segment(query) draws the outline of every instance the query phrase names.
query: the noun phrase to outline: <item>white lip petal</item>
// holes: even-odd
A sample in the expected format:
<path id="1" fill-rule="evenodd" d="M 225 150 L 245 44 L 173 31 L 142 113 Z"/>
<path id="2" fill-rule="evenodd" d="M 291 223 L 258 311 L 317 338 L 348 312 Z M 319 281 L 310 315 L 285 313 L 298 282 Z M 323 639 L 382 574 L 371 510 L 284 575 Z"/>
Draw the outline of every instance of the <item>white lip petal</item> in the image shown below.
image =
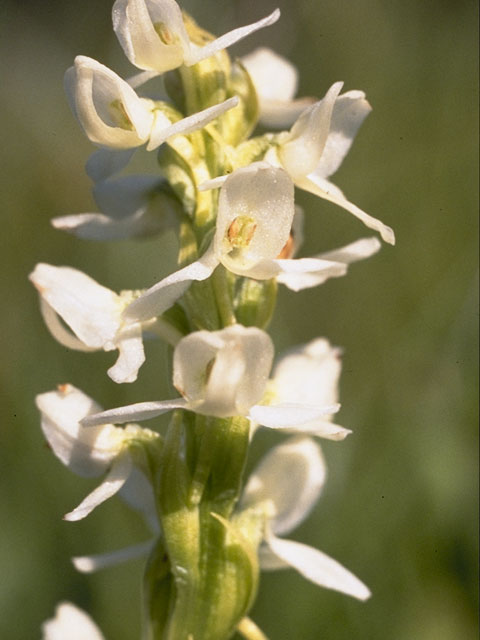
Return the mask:
<path id="1" fill-rule="evenodd" d="M 273 13 L 254 23 L 233 30 L 202 47 L 190 46 L 190 50 L 186 53 L 185 60 L 185 64 L 192 65 L 206 58 L 211 56 L 217 52 L 230 46 L 258 30 L 273 24 L 280 18 L 280 10 L 276 9 Z"/>
<path id="2" fill-rule="evenodd" d="M 193 281 L 205 280 L 211 275 L 218 264 L 218 260 L 215 256 L 212 247 L 199 259 L 191 264 L 168 276 L 145 292 L 128 306 L 124 312 L 125 319 L 137 321 L 147 320 L 161 314 L 173 305 L 177 299 L 181 297 Z"/>
<path id="3" fill-rule="evenodd" d="M 132 461 L 129 454 L 125 453 L 116 457 L 109 472 L 101 484 L 84 499 L 75 509 L 64 516 L 64 519 L 68 521 L 76 521 L 85 518 L 92 510 L 119 491 L 126 481 L 132 469 Z"/>
<path id="4" fill-rule="evenodd" d="M 138 371 L 145 361 L 145 356 L 142 338 L 142 326 L 138 323 L 134 323 L 123 329 L 120 337 L 117 342 L 117 346 L 119 351 L 119 356 L 114 366 L 109 369 L 107 373 L 114 382 L 119 383 L 129 383 L 133 382 L 137 379 Z"/>
<path id="5" fill-rule="evenodd" d="M 101 632 L 89 616 L 84 612 L 72 604 L 67 602 L 63 602 L 58 605 L 56 609 L 55 618 L 50 619 L 42 624 L 42 628 L 43 640 L 105 640 Z"/>
<path id="6" fill-rule="evenodd" d="M 73 557 L 72 562 L 75 568 L 82 573 L 91 573 L 120 564 L 138 558 L 148 555 L 152 548 L 154 541 L 149 539 L 149 541 L 110 552 L 99 554 Z"/>
<path id="7" fill-rule="evenodd" d="M 137 403 L 109 410 L 89 416 L 82 420 L 81 424 L 86 427 L 107 423 L 121 424 L 126 422 L 147 420 L 156 417 L 173 409 L 182 408 L 188 408 L 187 403 L 183 398 L 172 400 L 156 401 Z"/>
<path id="8" fill-rule="evenodd" d="M 283 540 L 272 535 L 267 537 L 266 541 L 272 552 L 309 580 L 320 586 L 341 592 L 361 600 L 366 600 L 372 594 L 365 584 L 339 563 L 320 551 L 304 544 L 288 540 Z"/>
<path id="9" fill-rule="evenodd" d="M 262 459 L 251 475 L 245 488 L 242 500 L 242 507 L 269 501 L 273 507 L 273 514 L 269 522 L 270 529 L 277 535 L 283 535 L 294 529 L 307 517 L 320 495 L 326 478 L 326 466 L 320 447 L 309 437 L 293 437 L 271 449 Z"/>
<path id="10" fill-rule="evenodd" d="M 301 426 L 317 418 L 337 412 L 341 405 L 319 406 L 306 406 L 301 404 L 287 403 L 270 406 L 256 405 L 251 408 L 249 414 L 249 418 L 263 426 L 271 428 L 291 428 L 298 427 L 298 431 L 302 432 Z"/>

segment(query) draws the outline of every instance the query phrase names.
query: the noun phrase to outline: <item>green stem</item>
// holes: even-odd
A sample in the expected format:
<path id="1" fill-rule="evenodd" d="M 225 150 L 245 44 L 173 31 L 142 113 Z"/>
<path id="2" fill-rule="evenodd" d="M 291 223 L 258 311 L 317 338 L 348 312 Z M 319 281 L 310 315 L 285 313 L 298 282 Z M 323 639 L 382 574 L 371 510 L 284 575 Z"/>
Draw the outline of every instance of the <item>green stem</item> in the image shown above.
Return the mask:
<path id="1" fill-rule="evenodd" d="M 233 307 L 232 300 L 229 288 L 226 269 L 220 264 L 216 269 L 212 277 L 213 290 L 215 295 L 217 307 L 221 322 L 223 327 L 229 326 L 236 323 L 236 319 Z"/>

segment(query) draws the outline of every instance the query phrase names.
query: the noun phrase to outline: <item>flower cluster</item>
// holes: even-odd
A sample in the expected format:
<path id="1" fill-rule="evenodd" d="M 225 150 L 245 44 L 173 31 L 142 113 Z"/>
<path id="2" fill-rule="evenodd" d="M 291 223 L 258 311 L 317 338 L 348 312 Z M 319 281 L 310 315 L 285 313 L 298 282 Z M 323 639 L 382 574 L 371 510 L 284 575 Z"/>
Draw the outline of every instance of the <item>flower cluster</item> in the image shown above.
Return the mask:
<path id="1" fill-rule="evenodd" d="M 88 572 L 138 556 L 147 555 L 144 583 L 144 637 L 154 640 L 227 640 L 236 630 L 247 638 L 264 637 L 247 615 L 255 597 L 259 571 L 292 567 L 310 581 L 364 600 L 370 596 L 368 588 L 344 567 L 320 551 L 283 537 L 307 517 L 320 495 L 327 475 L 317 436 L 340 442 L 351 432 L 332 420 L 337 411 L 341 352 L 321 337 L 275 358 L 273 342 L 266 331 L 274 309 L 278 283 L 296 292 L 346 274 L 350 264 L 376 254 L 381 243 L 373 236 L 316 256 L 297 257 L 302 245 L 304 214 L 295 202 L 295 186 L 339 205 L 393 245 L 394 231 L 353 204 L 328 178 L 338 169 L 370 107 L 362 91 L 341 93 L 343 82 L 334 83 L 323 99 L 295 98 L 298 74 L 292 64 L 264 47 L 232 62 L 225 49 L 256 30 L 275 24 L 280 11 L 215 39 L 181 11 L 175 0 L 115 0 L 112 25 L 128 60 L 141 71 L 127 81 L 95 60 L 79 55 L 65 76 L 65 88 L 73 112 L 88 138 L 99 147 L 86 162 L 99 212 L 55 217 L 52 225 L 82 238 L 100 241 L 149 237 L 174 228 L 179 238 L 178 269 L 149 288 L 116 293 L 72 267 L 38 264 L 29 277 L 39 293 L 42 314 L 51 333 L 65 347 L 85 351 L 118 350 L 118 358 L 107 373 L 115 383 L 133 383 L 145 359 L 145 337 L 167 340 L 173 349 L 172 383 L 178 395 L 170 399 L 148 400 L 104 411 L 94 400 L 69 383 L 37 396 L 43 432 L 54 454 L 78 476 L 103 476 L 102 482 L 64 519 L 79 520 L 116 493 L 144 516 L 153 537 L 133 547 L 72 559 L 78 570 Z M 44 638 L 102 638 L 90 618 L 65 602 L 44 626 Z M 243 477 L 247 454 L 257 427 L 290 434 L 269 451 L 245 483 Z M 138 148 L 156 152 L 159 175 L 128 174 L 131 156 Z M 138 424 L 173 411 L 166 434 Z M 258 123 L 284 130 L 251 136 Z M 156 98 L 161 81 L 168 100 Z M 157 93 L 141 91 L 149 80 Z"/>

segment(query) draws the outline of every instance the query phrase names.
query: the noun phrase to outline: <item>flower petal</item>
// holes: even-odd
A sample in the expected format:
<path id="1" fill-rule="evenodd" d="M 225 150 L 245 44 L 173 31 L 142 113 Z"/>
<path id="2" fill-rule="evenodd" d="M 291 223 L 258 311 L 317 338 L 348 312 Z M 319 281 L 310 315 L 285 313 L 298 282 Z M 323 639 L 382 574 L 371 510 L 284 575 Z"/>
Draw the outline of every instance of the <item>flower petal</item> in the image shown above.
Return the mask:
<path id="1" fill-rule="evenodd" d="M 342 364 L 341 359 L 341 350 L 337 347 L 332 347 L 328 340 L 324 338 L 317 338 L 304 345 L 290 349 L 280 357 L 274 368 L 272 384 L 272 390 L 274 394 L 274 402 L 286 403 L 291 402 L 296 402 L 308 405 L 329 405 L 337 403 L 339 398 L 338 387 Z M 319 428 L 324 429 L 323 424 L 330 416 L 324 416 L 320 420 Z M 313 428 L 318 424 L 316 419 L 312 426 Z"/>
<path id="2" fill-rule="evenodd" d="M 104 640 L 104 637 L 98 628 L 89 616 L 84 612 L 72 604 L 64 601 L 57 606 L 55 614 L 55 618 L 50 619 L 43 623 L 42 628 L 43 640 Z"/>
<path id="3" fill-rule="evenodd" d="M 319 178 L 315 173 L 311 173 L 308 177 L 301 180 L 296 181 L 296 185 L 305 190 L 329 201 L 347 210 L 364 223 L 367 227 L 379 232 L 383 240 L 388 243 L 394 245 L 395 243 L 395 236 L 393 230 L 379 220 L 371 216 L 346 199 L 342 191 L 337 187 L 327 180 Z"/>
<path id="4" fill-rule="evenodd" d="M 41 424 L 43 433 L 54 453 L 61 461 L 65 465 L 75 473 L 82 476 L 98 476 L 106 470 L 121 450 L 124 438 L 124 432 L 110 424 L 103 424 L 93 429 L 86 429 L 80 425 L 80 421 L 87 416 L 100 411 L 101 407 L 88 396 L 72 385 L 66 384 L 59 386 L 58 390 L 41 394 L 36 397 L 36 404 L 41 413 L 42 419 Z"/>
<path id="5" fill-rule="evenodd" d="M 240 59 L 251 77 L 258 95 L 261 100 L 265 99 L 286 102 L 291 101 L 294 97 L 297 91 L 298 83 L 298 72 L 295 66 L 288 60 L 267 47 L 260 47 Z"/>
<path id="6" fill-rule="evenodd" d="M 271 449 L 262 459 L 249 478 L 242 499 L 242 508 L 269 500 L 273 506 L 273 514 L 269 524 L 271 531 L 278 535 L 282 535 L 294 529 L 308 516 L 321 493 L 326 477 L 326 465 L 320 448 L 310 437 L 293 437 Z"/>
<path id="7" fill-rule="evenodd" d="M 305 110 L 298 119 L 279 148 L 278 153 L 282 165 L 295 182 L 314 171 L 319 162 L 326 143 L 330 128 L 330 123 L 335 102 L 342 87 L 343 82 L 336 82 L 328 91 L 323 99 Z"/>
<path id="8" fill-rule="evenodd" d="M 328 137 L 319 162 L 315 169 L 315 174 L 325 179 L 336 172 L 348 152 L 359 129 L 364 120 L 371 110 L 371 106 L 365 98 L 364 91 L 350 91 L 338 97 L 334 105 Z"/>
<path id="9" fill-rule="evenodd" d="M 89 347 L 100 349 L 104 348 L 106 344 L 113 341 L 120 324 L 120 298 L 112 291 L 102 286 L 85 274 L 75 269 L 67 267 L 58 267 L 46 264 L 40 263 L 30 275 L 30 279 L 42 297 L 62 318 L 82 342 Z"/>
<path id="10" fill-rule="evenodd" d="M 315 258 L 324 260 L 341 262 L 348 264 L 364 259 L 369 258 L 380 250 L 381 244 L 376 237 L 364 238 L 338 249 L 319 254 Z"/>
<path id="11" fill-rule="evenodd" d="M 143 471 L 142 471 L 135 465 L 126 482 L 120 490 L 119 495 L 131 508 L 141 513 L 145 520 L 151 531 L 157 535 L 160 533 L 160 525 L 157 514 L 152 484 Z M 86 427 L 86 429 L 92 429 L 92 427 Z"/>
<path id="12" fill-rule="evenodd" d="M 290 178 L 283 169 L 274 167 L 265 162 L 257 162 L 237 170 L 228 176 L 220 191 L 217 224 L 214 239 L 214 249 L 217 257 L 230 272 L 257 278 L 263 277 L 252 270 L 265 260 L 270 261 L 276 258 L 285 245 L 289 237 L 295 211 L 294 200 L 294 187 Z M 267 269 L 267 278 L 272 277 Z"/>
<path id="13" fill-rule="evenodd" d="M 174 0 L 115 0 L 112 11 L 113 27 L 117 37 L 128 59 L 138 68 L 155 71 L 159 74 L 178 67 L 182 65 L 185 51 L 190 47 L 180 8 Z M 163 40 L 157 30 L 162 30 L 164 34 Z"/>
<path id="14" fill-rule="evenodd" d="M 186 397 L 192 410 L 202 414 L 222 417 L 246 414 L 252 405 L 260 400 L 264 392 L 273 359 L 273 345 L 269 336 L 262 330 L 255 327 L 246 328 L 240 325 L 234 325 L 215 332 L 202 331 L 191 333 L 180 341 L 174 352 L 174 384 L 181 394 Z"/>
<path id="15" fill-rule="evenodd" d="M 115 459 L 109 472 L 103 482 L 82 501 L 75 509 L 64 516 L 64 519 L 68 521 L 76 521 L 85 518 L 92 510 L 119 491 L 126 481 L 132 469 L 132 462 L 130 454 L 126 453 L 119 456 Z"/>
<path id="16" fill-rule="evenodd" d="M 162 180 L 156 176 L 150 175 L 126 175 L 118 178 L 96 182 L 91 191 L 100 211 L 112 218 L 120 220 L 135 213 L 139 210 L 145 207 L 163 184 Z"/>
<path id="17" fill-rule="evenodd" d="M 298 73 L 296 68 L 290 61 L 266 47 L 261 47 L 240 59 L 251 77 L 258 96 L 260 108 L 260 123 L 270 127 L 283 128 L 291 126 L 304 110 L 311 105 L 314 100 L 310 98 L 293 99 L 297 91 L 298 79 Z"/>
<path id="18" fill-rule="evenodd" d="M 109 369 L 107 373 L 114 382 L 119 383 L 129 383 L 133 382 L 137 379 L 138 371 L 145 361 L 145 356 L 142 338 L 142 328 L 140 323 L 133 323 L 122 329 L 116 344 L 119 351 L 119 356 L 114 366 Z"/>
<path id="19" fill-rule="evenodd" d="M 280 271 L 277 276 L 278 281 L 294 291 L 298 291 L 323 284 L 328 279 L 334 277 L 339 277 L 345 275 L 347 271 L 346 265 L 339 262 L 328 261 L 317 258 L 303 258 L 299 259 L 284 259 L 275 261 Z"/>
<path id="20" fill-rule="evenodd" d="M 153 126 L 149 142 L 147 146 L 148 151 L 154 150 L 169 138 L 177 134 L 185 135 L 204 127 L 210 122 L 239 104 L 239 97 L 235 96 L 222 102 L 199 112 L 191 115 L 177 122 L 166 127 L 161 122 L 159 126 Z"/>
<path id="21" fill-rule="evenodd" d="M 308 423 L 317 418 L 337 412 L 341 405 L 317 406 L 308 406 L 300 404 L 290 403 L 284 403 L 271 406 L 255 405 L 250 409 L 249 418 L 263 426 L 271 428 L 295 428 L 296 431 L 302 431 L 302 425 Z"/>
<path id="22" fill-rule="evenodd" d="M 197 187 L 198 191 L 206 191 L 212 189 L 220 188 L 226 181 L 230 174 L 226 174 L 228 175 L 223 175 L 207 181 L 203 182 Z"/>
<path id="23" fill-rule="evenodd" d="M 156 401 L 137 403 L 109 410 L 89 416 L 82 420 L 81 423 L 84 427 L 89 427 L 110 422 L 117 424 L 133 421 L 141 421 L 151 419 L 169 411 L 173 409 L 188 409 L 187 403 L 183 398 L 172 400 Z"/>
<path id="24" fill-rule="evenodd" d="M 52 335 L 59 343 L 68 348 L 75 350 L 86 352 L 96 351 L 97 347 L 90 347 L 86 345 L 69 331 L 61 322 L 57 313 L 45 300 L 40 297 L 40 311 L 47 327 Z"/>
<path id="25" fill-rule="evenodd" d="M 53 227 L 73 233 L 79 237 L 100 241 L 150 236 L 164 231 L 173 225 L 175 218 L 175 209 L 171 199 L 162 191 L 163 181 L 155 176 L 145 175 L 130 175 L 119 178 L 100 181 L 95 184 L 92 191 L 99 208 L 104 213 L 93 213 L 77 214 L 59 217 L 52 220 Z"/>
<path id="26" fill-rule="evenodd" d="M 193 281 L 199 281 L 207 279 L 218 265 L 218 261 L 214 254 L 212 246 L 200 259 L 192 263 L 168 276 L 146 291 L 129 305 L 124 312 L 124 316 L 127 320 L 142 321 L 160 315 L 174 304 L 177 299 L 181 297 Z"/>
<path id="27" fill-rule="evenodd" d="M 277 7 L 271 14 L 256 22 L 233 30 L 227 33 L 206 45 L 202 47 L 197 47 L 191 44 L 190 49 L 185 56 L 185 64 L 189 66 L 195 64 L 200 61 L 213 55 L 217 52 L 230 46 L 258 30 L 273 24 L 280 18 L 280 11 Z"/>
<path id="28" fill-rule="evenodd" d="M 117 173 L 126 167 L 136 150 L 136 148 L 132 148 L 124 150 L 101 148 L 91 154 L 88 159 L 85 168 L 87 175 L 95 182 L 104 180 Z"/>
<path id="29" fill-rule="evenodd" d="M 339 563 L 320 551 L 304 544 L 288 540 L 283 540 L 272 535 L 266 540 L 272 552 L 309 580 L 318 585 L 341 592 L 361 600 L 369 599 L 371 593 L 365 584 Z"/>
<path id="30" fill-rule="evenodd" d="M 94 143 L 116 149 L 126 149 L 139 146 L 145 142 L 149 136 L 153 121 L 151 110 L 146 106 L 147 102 L 138 97 L 134 90 L 112 70 L 93 59 L 85 56 L 76 56 L 74 66 L 68 70 L 65 76 L 65 89 L 75 114 L 89 139 Z"/>
<path id="31" fill-rule="evenodd" d="M 140 557 L 147 556 L 150 552 L 155 540 L 150 540 L 139 544 L 130 546 L 110 552 L 86 556 L 78 556 L 72 558 L 73 565 L 80 573 L 91 573 L 123 563 Z"/>
<path id="32" fill-rule="evenodd" d="M 285 102 L 278 100 L 260 99 L 260 116 L 259 121 L 263 126 L 280 129 L 284 129 L 291 126 L 301 115 L 304 111 L 314 103 L 315 98 L 305 97 Z"/>

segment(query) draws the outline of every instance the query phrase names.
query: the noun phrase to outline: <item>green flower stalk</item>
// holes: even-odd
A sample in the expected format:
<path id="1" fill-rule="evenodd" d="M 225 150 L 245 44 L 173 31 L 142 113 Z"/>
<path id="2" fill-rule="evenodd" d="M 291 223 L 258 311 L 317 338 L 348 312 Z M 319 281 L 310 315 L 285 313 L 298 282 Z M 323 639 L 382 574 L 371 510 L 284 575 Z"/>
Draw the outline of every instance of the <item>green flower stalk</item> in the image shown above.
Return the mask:
<path id="1" fill-rule="evenodd" d="M 332 421 L 338 406 L 339 351 L 322 338 L 284 354 L 273 367 L 274 345 L 266 331 L 274 311 L 279 282 L 295 292 L 347 274 L 349 264 L 371 256 L 381 248 L 377 238 L 363 238 L 347 246 L 307 258 L 296 258 L 302 242 L 303 213 L 295 203 L 295 185 L 337 203 L 393 244 L 393 231 L 355 206 L 327 179 L 338 169 L 370 107 L 360 90 L 340 94 L 342 83 L 333 84 L 323 100 L 296 99 L 296 70 L 289 62 L 264 49 L 232 62 L 225 47 L 279 19 L 279 10 L 256 23 L 232 31 L 216 39 L 183 13 L 174 0 L 116 0 L 113 9 L 113 28 L 128 59 L 142 71 L 128 82 L 97 61 L 80 55 L 66 74 L 65 85 L 72 110 L 89 139 L 99 147 L 86 164 L 100 212 L 54 218 L 53 226 L 87 239 L 102 241 L 150 236 L 175 228 L 179 242 L 178 269 L 148 289 L 115 293 L 74 268 L 37 264 L 30 277 L 39 293 L 43 317 L 55 338 L 70 349 L 118 351 L 118 359 L 107 373 L 117 383 L 133 383 L 145 358 L 142 338 L 156 336 L 172 345 L 172 381 L 178 397 L 148 401 L 104 411 L 79 389 L 67 384 L 37 397 L 43 432 L 55 455 L 78 475 L 106 475 L 101 485 L 65 518 L 78 521 L 116 492 L 145 517 L 153 537 L 130 548 L 74 558 L 76 568 L 86 573 L 141 555 L 147 556 L 143 585 L 143 639 L 148 640 L 229 640 L 236 631 L 249 640 L 266 639 L 248 615 L 258 590 L 260 571 L 292 567 L 313 582 L 363 600 L 371 594 L 364 584 L 338 563 L 314 548 L 282 538 L 307 516 L 320 495 L 326 475 L 324 458 L 313 436 L 342 441 L 350 431 Z M 80 626 L 86 639 L 103 637 L 86 615 L 65 602 L 44 626 L 44 638 L 73 637 L 73 628 Z M 273 448 L 245 483 L 244 471 L 256 428 L 263 427 L 293 435 Z M 159 177 L 127 174 L 130 157 L 141 148 L 158 155 Z M 170 103 L 139 94 L 146 80 L 158 81 L 161 75 Z M 163 435 L 139 423 L 173 411 L 167 431 Z M 291 130 L 251 137 L 259 121 Z"/>

